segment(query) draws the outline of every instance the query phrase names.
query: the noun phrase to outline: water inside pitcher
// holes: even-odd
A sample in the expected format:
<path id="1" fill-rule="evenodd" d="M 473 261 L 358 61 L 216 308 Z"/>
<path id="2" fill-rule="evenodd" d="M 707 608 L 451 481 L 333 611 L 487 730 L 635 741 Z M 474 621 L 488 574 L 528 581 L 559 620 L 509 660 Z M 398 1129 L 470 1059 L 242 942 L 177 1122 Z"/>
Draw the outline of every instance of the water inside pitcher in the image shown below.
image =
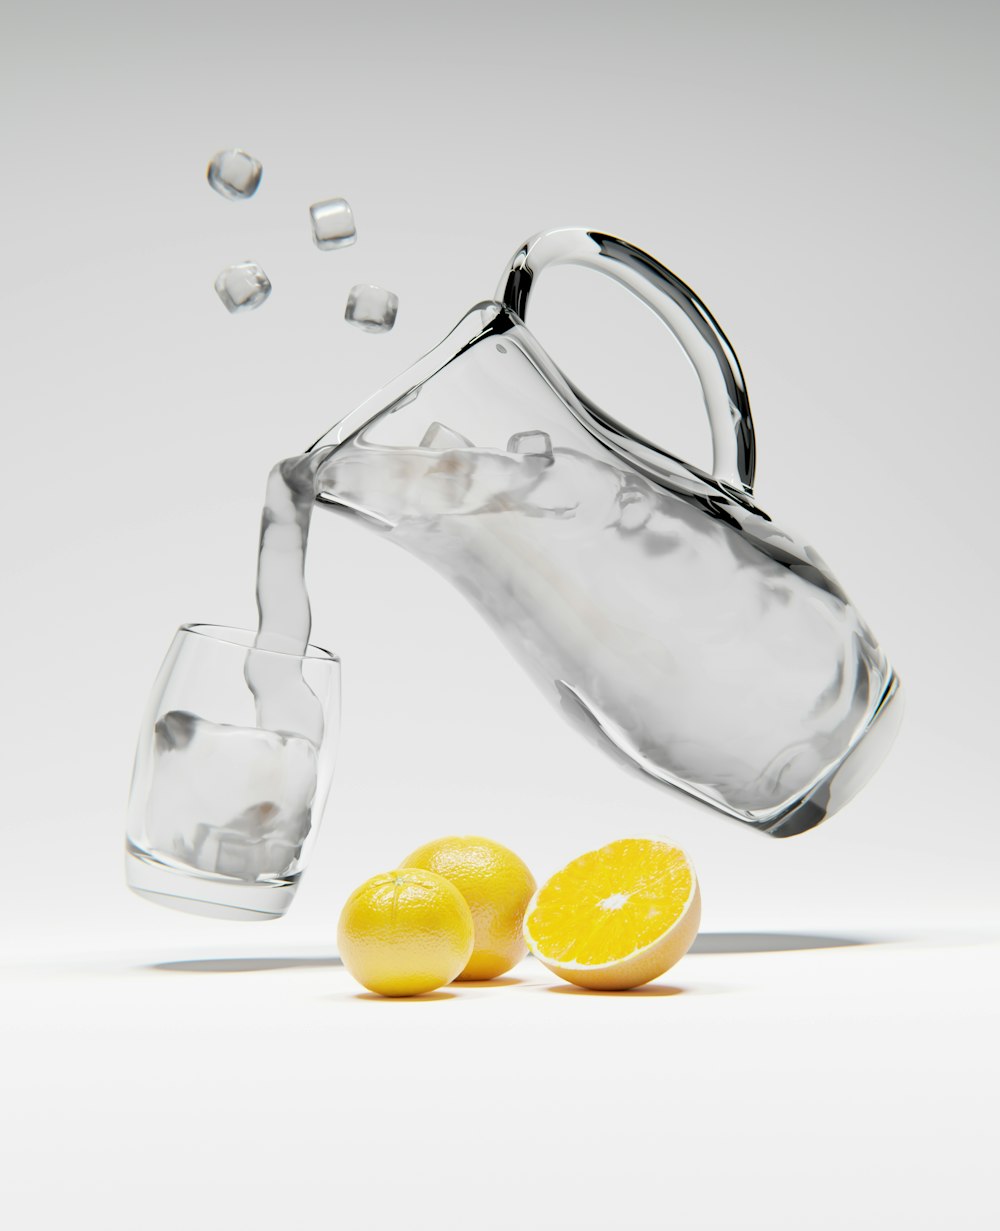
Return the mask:
<path id="1" fill-rule="evenodd" d="M 641 249 L 601 233 L 570 229 L 541 234 L 520 249 L 505 272 L 495 299 L 475 306 L 438 348 L 335 426 L 312 448 L 325 450 L 316 485 L 320 504 L 364 521 L 447 577 L 481 613 L 536 684 L 583 734 L 627 767 L 776 837 L 802 833 L 842 806 L 878 766 L 901 716 L 898 680 L 876 640 L 817 553 L 780 530 L 753 500 L 754 434 L 742 371 L 718 323 L 688 287 Z M 608 274 L 638 296 L 663 320 L 690 358 L 700 379 L 712 431 L 715 472 L 708 474 L 646 441 L 600 410 L 558 370 L 524 323 L 532 287 L 543 268 L 562 263 L 585 265 Z"/>

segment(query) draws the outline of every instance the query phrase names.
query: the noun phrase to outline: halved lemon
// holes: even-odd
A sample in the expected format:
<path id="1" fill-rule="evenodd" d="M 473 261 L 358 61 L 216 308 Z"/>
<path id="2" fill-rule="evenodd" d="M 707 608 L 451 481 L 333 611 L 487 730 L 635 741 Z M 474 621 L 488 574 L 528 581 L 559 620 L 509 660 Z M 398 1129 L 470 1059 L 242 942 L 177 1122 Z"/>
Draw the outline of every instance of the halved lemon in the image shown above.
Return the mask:
<path id="1" fill-rule="evenodd" d="M 525 940 L 531 952 L 555 974 L 579 986 L 604 990 L 622 990 L 642 985 L 664 973 L 686 953 L 697 935 L 701 912 L 700 893 L 695 872 L 684 852 L 662 840 L 632 838 L 619 840 L 576 858 L 542 885 L 530 901 L 524 919 Z"/>

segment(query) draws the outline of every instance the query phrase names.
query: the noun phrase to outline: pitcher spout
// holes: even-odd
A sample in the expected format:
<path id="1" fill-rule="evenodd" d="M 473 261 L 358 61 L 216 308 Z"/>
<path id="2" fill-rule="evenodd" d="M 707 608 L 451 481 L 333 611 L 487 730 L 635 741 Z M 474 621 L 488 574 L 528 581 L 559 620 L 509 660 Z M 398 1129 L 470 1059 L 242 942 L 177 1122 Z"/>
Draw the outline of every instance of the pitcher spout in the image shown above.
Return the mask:
<path id="1" fill-rule="evenodd" d="M 460 356 L 463 351 L 488 333 L 502 333 L 513 324 L 500 303 L 484 301 L 475 305 L 440 343 L 394 380 L 379 389 L 309 446 L 309 454 L 321 449 L 335 449 L 351 440 L 376 419 L 393 414 L 415 400 L 426 381 Z"/>

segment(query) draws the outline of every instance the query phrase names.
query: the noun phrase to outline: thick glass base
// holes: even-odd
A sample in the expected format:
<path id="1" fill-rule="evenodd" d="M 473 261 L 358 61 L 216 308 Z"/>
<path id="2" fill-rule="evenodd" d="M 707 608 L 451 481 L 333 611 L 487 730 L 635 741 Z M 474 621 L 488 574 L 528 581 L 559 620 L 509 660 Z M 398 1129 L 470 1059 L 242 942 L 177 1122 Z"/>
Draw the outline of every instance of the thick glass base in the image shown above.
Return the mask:
<path id="1" fill-rule="evenodd" d="M 810 830 L 843 807 L 868 781 L 883 761 L 897 734 L 903 714 L 902 692 L 898 675 L 890 671 L 890 677 L 880 700 L 862 736 L 839 763 L 833 767 L 807 795 L 779 817 L 759 827 L 773 837 L 790 837 Z"/>
<path id="2" fill-rule="evenodd" d="M 248 921 L 257 921 L 280 918 L 289 908 L 297 887 L 297 879 L 281 883 L 241 882 L 230 879 L 184 871 L 161 862 L 129 842 L 126 851 L 126 881 L 133 892 L 159 905 L 180 911 L 215 918 Z"/>

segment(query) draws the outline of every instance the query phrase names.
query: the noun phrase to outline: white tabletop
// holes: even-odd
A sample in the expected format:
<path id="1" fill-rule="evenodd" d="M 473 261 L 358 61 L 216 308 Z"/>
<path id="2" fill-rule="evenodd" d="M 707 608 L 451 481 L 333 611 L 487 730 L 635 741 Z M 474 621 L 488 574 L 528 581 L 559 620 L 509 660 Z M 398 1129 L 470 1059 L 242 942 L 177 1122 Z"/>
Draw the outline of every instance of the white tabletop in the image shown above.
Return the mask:
<path id="1" fill-rule="evenodd" d="M 98 1209 L 105 1229 L 327 1227 L 499 1228 L 680 1226 L 686 1228 L 987 1228 L 1000 1213 L 994 1182 L 1000 930 L 886 934 L 702 933 L 692 953 L 662 979 L 632 994 L 591 994 L 559 982 L 530 958 L 493 985 L 456 986 L 417 1000 L 384 1000 L 363 992 L 328 948 L 274 944 L 253 929 L 211 946 L 179 948 L 166 915 L 164 933 L 137 946 L 46 953 L 4 966 L 0 979 L 4 1035 L 4 1199 L 11 1225 L 22 1231 L 71 1225 L 85 1211 Z"/>

